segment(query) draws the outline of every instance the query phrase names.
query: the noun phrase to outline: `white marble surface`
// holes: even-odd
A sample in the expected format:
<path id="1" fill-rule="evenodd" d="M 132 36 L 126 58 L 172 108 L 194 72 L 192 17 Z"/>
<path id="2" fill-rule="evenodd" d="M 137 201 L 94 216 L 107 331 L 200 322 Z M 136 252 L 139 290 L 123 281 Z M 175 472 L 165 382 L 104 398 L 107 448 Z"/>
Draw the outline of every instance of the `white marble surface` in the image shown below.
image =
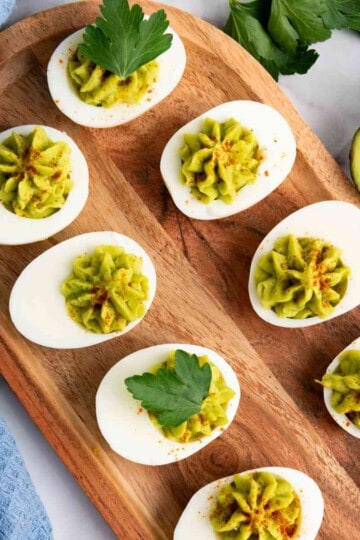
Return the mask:
<path id="1" fill-rule="evenodd" d="M 300 113 L 318 135 L 330 152 L 347 171 L 348 167 L 347 157 L 352 136 L 356 128 L 360 126 L 360 103 L 359 99 L 360 87 L 360 35 L 345 31 L 334 33 L 332 39 L 316 46 L 321 57 L 307 75 L 296 75 L 281 78 L 280 85 Z M 45 440 L 31 421 L 4 381 L 0 379 L 0 414 L 5 417 L 16 439 L 38 491 L 45 505 L 53 524 L 55 540 L 109 540 L 115 537 L 96 510 L 91 504 Z M 227 0 L 162 0 L 162 3 L 182 8 L 219 26 L 223 25 L 228 13 Z M 65 2 L 57 0 L 18 0 L 16 8 L 8 22 L 10 24 L 42 9 L 46 9 Z"/>

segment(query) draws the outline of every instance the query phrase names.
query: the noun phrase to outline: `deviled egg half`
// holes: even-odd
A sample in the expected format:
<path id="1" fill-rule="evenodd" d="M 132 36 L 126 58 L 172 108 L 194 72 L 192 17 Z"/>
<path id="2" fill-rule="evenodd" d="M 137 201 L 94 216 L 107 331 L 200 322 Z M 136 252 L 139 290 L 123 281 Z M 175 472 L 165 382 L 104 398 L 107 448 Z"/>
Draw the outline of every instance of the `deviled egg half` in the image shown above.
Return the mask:
<path id="1" fill-rule="evenodd" d="M 175 204 L 180 211 L 191 218 L 203 220 L 212 220 L 233 215 L 250 207 L 263 199 L 279 186 L 291 171 L 296 155 L 296 144 L 294 136 L 286 120 L 278 111 L 267 105 L 253 101 L 239 100 L 221 104 L 199 116 L 178 130 L 166 145 L 161 158 L 160 168 L 163 179 Z"/>
<path id="2" fill-rule="evenodd" d="M 235 373 L 228 363 L 217 353 L 205 347 L 187 344 L 161 344 L 134 352 L 121 360 L 110 369 L 101 382 L 96 395 L 96 416 L 101 433 L 114 451 L 129 460 L 146 465 L 162 465 L 181 460 L 202 449 L 226 430 L 235 416 L 240 401 L 240 387 Z M 136 386 L 143 377 L 138 377 L 145 374 L 145 379 L 149 378 L 148 385 L 152 385 L 158 369 L 163 367 L 175 351 L 198 357 L 199 365 L 207 362 L 207 369 L 211 365 L 211 381 L 208 395 L 204 399 L 200 413 L 174 429 L 169 429 L 164 432 L 152 413 L 148 413 L 145 409 L 146 402 L 135 399 L 129 389 L 131 380 Z M 199 435 L 199 430 L 203 433 L 203 427 L 214 421 L 216 426 L 205 435 L 193 440 L 188 435 Z M 183 392 L 187 394 L 184 379 L 180 378 L 174 383 L 181 386 Z M 163 388 L 156 385 L 156 397 L 163 397 Z M 173 379 L 174 375 L 166 370 L 165 377 Z M 180 377 L 176 372 L 176 378 Z M 186 438 L 190 442 L 184 442 Z"/>
<path id="3" fill-rule="evenodd" d="M 84 156 L 73 140 L 65 133 L 47 126 L 24 125 L 8 129 L 0 134 L 0 244 L 15 245 L 26 244 L 46 239 L 68 226 L 79 214 L 85 205 L 88 195 L 89 172 Z"/>
<path id="4" fill-rule="evenodd" d="M 97 128 L 113 127 L 133 120 L 157 104 L 165 98 L 175 89 L 183 74 L 186 63 L 186 55 L 184 46 L 179 36 L 170 26 L 167 31 L 172 37 L 171 47 L 152 61 L 144 65 L 124 79 L 119 79 L 114 73 L 87 59 L 78 52 L 79 45 L 83 43 L 84 39 L 85 29 L 80 30 L 67 37 L 56 49 L 52 55 L 48 67 L 47 76 L 50 93 L 57 107 L 69 118 L 80 125 Z M 134 32 L 133 28 L 128 31 L 129 48 L 121 53 L 128 59 L 138 54 L 133 41 L 130 37 Z M 123 102 L 113 102 L 114 95 L 122 95 Z M 147 47 L 149 49 L 157 44 L 149 41 Z M 130 90 L 127 96 L 123 96 L 127 86 Z M 128 24 L 132 17 L 122 19 Z M 140 54 L 144 56 L 147 51 L 142 50 Z M 145 16 L 145 21 L 150 17 Z M 125 26 L 122 30 L 126 31 Z"/>
<path id="5" fill-rule="evenodd" d="M 334 359 L 327 368 L 325 376 L 318 382 L 324 386 L 323 392 L 325 405 L 332 418 L 347 432 L 357 438 L 360 438 L 360 338 L 357 338 L 338 355 Z M 356 425 L 353 420 L 352 415 L 356 415 Z"/>
<path id="6" fill-rule="evenodd" d="M 198 538 L 202 540 L 218 540 L 222 538 L 241 538 L 248 539 L 253 537 L 270 538 L 278 538 L 282 540 L 314 540 L 322 523 L 324 507 L 322 495 L 318 486 L 309 476 L 297 470 L 283 467 L 264 467 L 247 471 L 217 480 L 201 488 L 190 500 L 180 518 L 174 532 L 174 540 L 186 540 L 190 538 Z M 258 537 L 260 531 L 264 535 Z"/>
<path id="7" fill-rule="evenodd" d="M 86 347 L 100 343 L 124 334 L 136 326 L 146 314 L 154 298 L 156 287 L 156 275 L 153 263 L 143 248 L 136 242 L 127 236 L 110 231 L 102 231 L 83 234 L 67 240 L 49 249 L 32 261 L 22 272 L 15 283 L 11 292 L 9 307 L 11 319 L 18 331 L 29 340 L 44 346 L 61 349 Z M 145 290 L 141 287 L 145 281 Z"/>
<path id="8" fill-rule="evenodd" d="M 276 326 L 292 328 L 306 327 L 321 323 L 348 312 L 360 304 L 360 252 L 357 248 L 356 240 L 360 233 L 360 210 L 352 204 L 339 201 L 324 201 L 307 206 L 291 214 L 272 229 L 260 244 L 252 259 L 248 286 L 251 303 L 255 311 L 263 320 Z"/>

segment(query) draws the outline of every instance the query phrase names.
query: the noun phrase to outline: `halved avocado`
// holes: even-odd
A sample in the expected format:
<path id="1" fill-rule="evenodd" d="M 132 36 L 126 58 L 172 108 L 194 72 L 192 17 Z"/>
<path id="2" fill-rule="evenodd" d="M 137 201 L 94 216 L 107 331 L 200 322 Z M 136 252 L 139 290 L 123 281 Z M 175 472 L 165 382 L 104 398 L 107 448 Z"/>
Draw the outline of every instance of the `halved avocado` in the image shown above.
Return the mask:
<path id="1" fill-rule="evenodd" d="M 350 168 L 351 176 L 359 192 L 360 190 L 360 128 L 358 128 L 354 135 L 350 151 Z"/>

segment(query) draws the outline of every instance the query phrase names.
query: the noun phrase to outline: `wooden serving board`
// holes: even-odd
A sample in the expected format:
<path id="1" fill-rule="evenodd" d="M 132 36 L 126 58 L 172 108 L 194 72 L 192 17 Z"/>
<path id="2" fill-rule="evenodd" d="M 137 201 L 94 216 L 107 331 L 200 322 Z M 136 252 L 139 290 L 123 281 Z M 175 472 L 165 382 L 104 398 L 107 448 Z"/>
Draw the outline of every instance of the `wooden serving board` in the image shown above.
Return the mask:
<path id="1" fill-rule="evenodd" d="M 90 198 L 83 212 L 70 227 L 46 241 L 32 245 L 0 248 L 1 279 L 0 284 L 0 370 L 41 430 L 120 539 L 170 539 L 178 517 L 194 491 L 216 478 L 259 466 L 280 465 L 301 469 L 317 480 L 325 499 L 325 517 L 319 537 L 324 540 L 355 539 L 358 534 L 359 493 L 356 484 L 359 480 L 358 442 L 339 428 L 325 410 L 321 389 L 313 381 L 321 376 L 334 356 L 360 334 L 360 309 L 316 327 L 299 330 L 277 329 L 260 320 L 251 309 L 246 288 L 251 257 L 264 235 L 285 216 L 308 203 L 334 198 L 359 204 L 359 196 L 328 153 L 261 66 L 230 38 L 206 23 L 174 9 L 166 8 L 171 24 L 184 40 L 188 59 L 184 78 L 169 98 L 130 124 L 107 130 L 86 129 L 71 122 L 52 103 L 46 84 L 46 64 L 53 50 L 65 36 L 95 19 L 98 1 L 67 5 L 38 14 L 0 33 L 0 130 L 22 124 L 44 124 L 64 130 L 77 142 L 88 160 L 91 178 Z M 130 463 L 112 452 L 97 430 L 94 407 L 95 392 L 104 374 L 118 359 L 140 348 L 164 342 L 188 342 L 208 346 L 222 354 L 237 372 L 243 392 L 237 417 L 227 433 L 190 458 L 172 465 L 151 468 Z M 106 343 L 82 350 L 56 351 L 34 345 L 21 337 L 9 321 L 8 304 L 10 290 L 20 272 L 33 258 L 56 243 L 83 232 L 111 229 L 131 236 L 143 246 L 154 260 L 158 275 L 158 290 L 153 306 L 143 322 L 130 333 Z M 208 222 L 191 221 L 176 210 L 159 175 L 159 158 L 168 138 L 184 123 L 217 104 L 234 99 L 253 99 L 273 105 L 288 119 L 296 135 L 298 151 L 295 167 L 283 185 L 264 201 L 242 213 L 220 221 Z M 142 0 L 143 8 L 149 13 L 160 7 Z"/>

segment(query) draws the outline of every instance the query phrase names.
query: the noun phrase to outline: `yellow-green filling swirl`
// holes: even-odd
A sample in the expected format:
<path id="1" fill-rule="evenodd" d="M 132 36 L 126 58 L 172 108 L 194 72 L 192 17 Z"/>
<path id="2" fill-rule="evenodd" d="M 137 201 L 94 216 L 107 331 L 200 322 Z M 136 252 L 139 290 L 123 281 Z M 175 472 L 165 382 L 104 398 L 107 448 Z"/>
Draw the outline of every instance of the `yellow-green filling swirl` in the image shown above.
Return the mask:
<path id="1" fill-rule="evenodd" d="M 151 92 L 152 87 L 157 81 L 159 70 L 159 65 L 157 61 L 152 61 L 141 67 L 125 79 L 120 78 L 119 76 L 110 72 L 86 58 L 77 50 L 69 61 L 67 66 L 68 74 L 76 89 L 80 99 L 86 103 L 96 106 L 110 107 L 119 103 L 131 104 L 138 103 L 147 92 Z"/>
<path id="2" fill-rule="evenodd" d="M 150 412 L 148 413 L 152 421 L 162 432 L 167 438 L 180 443 L 192 442 L 210 435 L 215 428 L 224 425 L 228 423 L 226 412 L 230 399 L 236 394 L 233 390 L 227 386 L 225 381 L 219 369 L 205 355 L 198 357 L 199 366 L 203 366 L 205 363 L 209 363 L 211 370 L 211 381 L 208 393 L 202 404 L 200 412 L 192 416 L 186 421 L 175 427 L 165 428 L 158 423 L 156 413 Z M 175 371 L 175 350 L 168 354 L 167 361 L 154 367 L 153 373 L 157 372 L 160 367 Z"/>
<path id="3" fill-rule="evenodd" d="M 73 186 L 70 176 L 70 147 L 64 142 L 51 142 L 43 128 L 37 127 L 28 135 L 24 136 L 15 132 L 0 144 L 0 200 L 6 209 L 20 216 L 35 219 L 45 218 L 55 213 L 65 204 L 67 197 Z"/>
<path id="4" fill-rule="evenodd" d="M 259 472 L 241 475 L 235 475 L 233 482 L 223 486 L 217 497 L 216 505 L 212 511 L 210 517 L 212 525 L 221 539 L 252 540 L 288 540 L 296 538 L 300 526 L 301 516 L 301 504 L 299 498 L 290 483 L 277 475 L 267 472 Z"/>
<path id="5" fill-rule="evenodd" d="M 280 317 L 300 319 L 316 316 L 323 318 L 329 316 L 345 294 L 350 273 L 350 269 L 342 263 L 340 250 L 329 243 L 319 239 L 307 238 L 297 238 L 291 234 L 280 238 L 275 242 L 274 247 L 270 252 L 262 256 L 255 271 L 255 282 L 258 294 L 262 304 L 266 309 L 271 309 Z"/>
<path id="6" fill-rule="evenodd" d="M 236 120 L 230 119 L 222 123 L 208 118 L 204 120 L 202 131 L 197 134 L 184 134 L 184 140 L 185 144 L 180 151 L 180 156 L 182 160 L 181 177 L 183 183 L 191 188 L 191 193 L 200 201 L 207 204 L 219 199 L 228 204 L 233 202 L 238 192 L 245 186 L 255 182 L 258 168 L 262 159 L 262 154 L 257 140 L 252 132 L 244 127 Z"/>
<path id="7" fill-rule="evenodd" d="M 330 403 L 334 410 L 340 414 L 347 415 L 353 424 L 360 429 L 360 350 L 347 350 L 339 356 L 339 365 L 332 374 L 325 374 L 319 382 L 325 387 L 333 390 L 331 394 Z"/>
<path id="8" fill-rule="evenodd" d="M 91 255 L 87 254 L 77 257 L 73 264 L 73 272 L 62 284 L 61 292 L 65 297 L 67 310 L 72 319 L 88 330 L 97 333 L 121 332 L 130 323 L 143 316 L 147 310 L 144 301 L 148 299 L 148 293 L 149 289 L 148 280 L 141 272 L 142 264 L 142 258 L 132 254 L 126 254 L 123 248 L 116 246 L 98 246 Z"/>

